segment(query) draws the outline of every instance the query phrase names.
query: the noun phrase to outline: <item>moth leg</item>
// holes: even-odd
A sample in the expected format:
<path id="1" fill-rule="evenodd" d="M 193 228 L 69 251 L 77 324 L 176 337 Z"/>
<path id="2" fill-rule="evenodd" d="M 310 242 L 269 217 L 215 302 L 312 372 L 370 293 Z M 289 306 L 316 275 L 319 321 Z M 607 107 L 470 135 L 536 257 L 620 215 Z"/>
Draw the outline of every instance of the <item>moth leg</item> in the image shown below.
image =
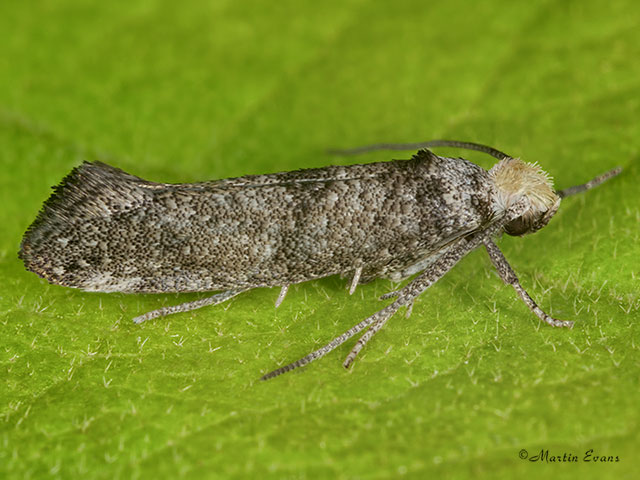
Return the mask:
<path id="1" fill-rule="evenodd" d="M 250 289 L 248 288 L 242 288 L 225 291 L 206 298 L 173 306 L 165 307 L 148 312 L 133 319 L 134 323 L 139 324 L 145 321 L 170 314 L 191 311 L 205 306 L 218 304 L 224 302 L 241 293 Z"/>
<path id="2" fill-rule="evenodd" d="M 357 267 L 354 273 L 354 274 L 349 290 L 349 294 L 351 295 L 355 292 L 356 288 L 359 283 L 360 278 L 362 271 L 362 267 Z"/>
<path id="3" fill-rule="evenodd" d="M 414 302 L 413 300 L 409 302 L 406 307 L 405 316 L 406 319 L 410 318 L 413 308 Z"/>
<path id="4" fill-rule="evenodd" d="M 281 288 L 278 298 L 276 300 L 275 304 L 275 308 L 278 308 L 282 303 L 288 291 L 289 285 L 283 285 Z"/>
<path id="5" fill-rule="evenodd" d="M 457 243 L 455 241 L 454 243 L 444 246 L 441 250 L 437 251 L 415 264 L 400 271 L 400 278 L 407 278 L 413 276 L 415 273 L 427 271 L 431 268 L 433 264 L 451 248 L 456 248 Z M 402 289 L 398 289 L 386 293 L 380 296 L 378 300 L 384 300 L 398 297 L 399 293 Z M 410 316 L 410 308 L 408 314 Z"/>
<path id="6" fill-rule="evenodd" d="M 391 318 L 392 314 L 385 318 L 381 318 L 377 321 L 363 334 L 355 345 L 345 359 L 343 363 L 343 368 L 349 368 L 355 359 L 358 354 L 370 339 L 385 325 L 389 318 Z"/>
<path id="7" fill-rule="evenodd" d="M 360 351 L 373 336 L 376 333 L 382 328 L 388 319 L 380 319 L 369 328 L 358 341 L 343 363 L 343 368 L 349 368 Z M 406 305 L 405 318 L 409 318 L 411 315 L 414 303 L 414 299 L 411 299 Z"/>
<path id="8" fill-rule="evenodd" d="M 372 328 L 363 335 L 344 362 L 345 367 L 349 366 L 366 343 L 391 317 L 401 306 L 410 306 L 415 298 L 449 271 L 463 257 L 482 243 L 485 235 L 494 232 L 490 230 L 465 238 L 461 239 L 436 261 L 430 265 L 429 269 L 421 274 L 404 287 L 396 292 L 398 299 L 381 310 L 380 310 L 334 339 L 323 347 L 310 353 L 301 359 L 277 369 L 262 376 L 260 380 L 267 380 L 307 364 L 327 354 L 364 329 L 372 325 Z"/>
<path id="9" fill-rule="evenodd" d="M 395 291 L 388 292 L 384 294 L 379 297 L 379 300 L 384 300 L 397 297 L 400 291 L 401 290 L 393 290 Z"/>
<path id="10" fill-rule="evenodd" d="M 299 367 L 303 366 L 327 354 L 352 337 L 373 323 L 377 322 L 381 318 L 392 316 L 401 306 L 401 302 L 397 301 L 372 315 L 358 324 L 354 326 L 319 349 L 312 352 L 300 359 L 287 365 L 270 372 L 262 376 L 260 380 L 267 380 L 275 377 Z"/>
<path id="11" fill-rule="evenodd" d="M 397 297 L 397 299 L 392 305 L 405 305 L 407 308 L 406 316 L 409 317 L 411 313 L 414 301 L 417 297 L 446 274 L 452 268 L 468 253 L 479 245 L 482 241 L 478 234 L 469 240 L 463 238 L 434 262 L 421 274 L 404 287 L 396 291 L 383 295 L 384 298 Z M 366 344 L 384 325 L 392 315 L 382 316 L 364 333 L 344 360 L 343 365 L 346 369 L 352 364 L 358 354 Z"/>
<path id="12" fill-rule="evenodd" d="M 573 322 L 569 321 L 563 321 L 555 319 L 544 312 L 535 302 L 521 285 L 515 273 L 502 253 L 495 243 L 489 239 L 485 239 L 484 245 L 492 262 L 501 278 L 505 283 L 513 287 L 523 301 L 536 316 L 541 320 L 554 327 L 564 327 L 573 328 Z"/>

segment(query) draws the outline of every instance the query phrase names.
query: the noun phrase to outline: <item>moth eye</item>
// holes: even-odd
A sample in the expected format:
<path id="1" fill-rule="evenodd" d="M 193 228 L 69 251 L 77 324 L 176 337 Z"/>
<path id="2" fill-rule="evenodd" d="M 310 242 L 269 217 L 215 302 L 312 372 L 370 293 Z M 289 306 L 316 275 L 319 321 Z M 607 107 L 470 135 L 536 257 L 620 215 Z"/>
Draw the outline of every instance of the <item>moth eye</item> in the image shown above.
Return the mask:
<path id="1" fill-rule="evenodd" d="M 512 236 L 521 236 L 531 231 L 532 227 L 530 220 L 530 218 L 525 220 L 524 216 L 520 216 L 505 225 L 505 232 Z"/>
<path id="2" fill-rule="evenodd" d="M 546 225 L 547 225 L 551 218 L 557 210 L 557 207 L 543 212 L 535 216 L 530 213 L 518 217 L 505 225 L 505 232 L 510 235 L 515 236 L 521 236 L 530 233 L 534 233 Z"/>

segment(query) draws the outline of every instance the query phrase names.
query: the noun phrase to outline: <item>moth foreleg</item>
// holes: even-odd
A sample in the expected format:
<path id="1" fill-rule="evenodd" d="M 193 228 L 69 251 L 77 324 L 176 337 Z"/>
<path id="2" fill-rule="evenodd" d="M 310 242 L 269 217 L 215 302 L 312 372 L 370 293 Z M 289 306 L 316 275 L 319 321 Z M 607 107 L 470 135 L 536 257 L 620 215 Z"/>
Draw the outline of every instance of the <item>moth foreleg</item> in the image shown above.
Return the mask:
<path id="1" fill-rule="evenodd" d="M 215 305 L 224 302 L 245 291 L 249 290 L 249 288 L 242 288 L 225 291 L 206 298 L 173 306 L 165 307 L 145 313 L 145 314 L 135 317 L 133 320 L 137 325 L 147 320 L 175 313 L 186 312 L 210 305 Z"/>
<path id="2" fill-rule="evenodd" d="M 523 301 L 535 315 L 543 321 L 554 327 L 564 327 L 573 328 L 573 322 L 569 321 L 563 321 L 555 319 L 544 312 L 535 302 L 522 286 L 519 281 L 515 273 L 502 253 L 495 243 L 491 239 L 487 239 L 483 242 L 493 264 L 502 280 L 507 284 L 513 287 Z"/>

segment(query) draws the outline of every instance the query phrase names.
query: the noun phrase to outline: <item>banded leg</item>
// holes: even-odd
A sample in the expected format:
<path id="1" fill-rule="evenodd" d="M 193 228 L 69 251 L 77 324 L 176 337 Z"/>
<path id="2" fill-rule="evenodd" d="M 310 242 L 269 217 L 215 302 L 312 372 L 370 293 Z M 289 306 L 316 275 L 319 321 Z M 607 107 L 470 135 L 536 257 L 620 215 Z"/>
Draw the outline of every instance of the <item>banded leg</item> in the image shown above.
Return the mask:
<path id="1" fill-rule="evenodd" d="M 298 360 L 264 375 L 260 380 L 267 380 L 307 364 L 322 357 L 367 327 L 372 326 L 358 342 L 345 360 L 344 366 L 348 367 L 353 361 L 359 352 L 375 333 L 380 330 L 393 314 L 402 306 L 410 307 L 414 299 L 448 272 L 463 257 L 482 243 L 486 232 L 482 232 L 473 236 L 461 239 L 436 261 L 430 266 L 428 271 L 424 272 L 400 290 L 393 292 L 393 296 L 397 298 L 394 302 L 361 322 L 334 339 L 326 345 Z M 491 229 L 488 233 L 494 233 Z"/>
<path id="2" fill-rule="evenodd" d="M 385 316 L 389 317 L 393 315 L 401 305 L 395 305 L 400 302 L 397 301 L 377 312 L 332 340 L 328 344 L 298 360 L 268 373 L 262 376 L 260 380 L 267 380 L 275 377 L 292 370 L 305 365 L 324 356 L 355 335 L 367 327 Z"/>
<path id="3" fill-rule="evenodd" d="M 512 286 L 526 305 L 539 319 L 552 326 L 557 327 L 562 327 L 573 328 L 573 322 L 569 321 L 563 321 L 555 319 L 544 312 L 535 302 L 522 286 L 519 281 L 515 273 L 502 253 L 495 243 L 491 239 L 487 239 L 483 242 L 491 260 L 502 280 L 507 284 Z"/>
<path id="4" fill-rule="evenodd" d="M 482 242 L 483 237 L 477 235 L 468 239 L 462 239 L 453 245 L 424 272 L 404 287 L 399 290 L 391 292 L 382 296 L 381 298 L 398 298 L 393 304 L 406 305 L 407 309 L 407 319 L 411 312 L 414 300 L 427 289 L 445 275 L 465 256 Z M 346 369 L 352 364 L 358 354 L 366 344 L 384 325 L 391 316 L 387 316 L 379 319 L 364 333 L 347 356 L 342 364 Z"/>
<path id="5" fill-rule="evenodd" d="M 148 312 L 133 319 L 134 323 L 139 324 L 147 320 L 171 314 L 190 311 L 210 305 L 214 305 L 222 303 L 243 292 L 249 290 L 249 288 L 242 288 L 225 291 L 206 298 L 173 306 L 165 307 Z"/>

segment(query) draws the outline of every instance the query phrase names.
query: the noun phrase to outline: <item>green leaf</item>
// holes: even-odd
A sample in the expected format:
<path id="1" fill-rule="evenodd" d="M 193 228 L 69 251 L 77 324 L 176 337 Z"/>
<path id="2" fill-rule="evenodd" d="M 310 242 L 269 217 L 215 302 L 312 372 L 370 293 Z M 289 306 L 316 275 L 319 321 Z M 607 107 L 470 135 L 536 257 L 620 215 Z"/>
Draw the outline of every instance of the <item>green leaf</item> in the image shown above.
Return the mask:
<path id="1" fill-rule="evenodd" d="M 0 8 L 0 270 L 1 385 L 0 392 L 0 478 L 125 478 L 377 478 L 539 478 L 544 475 L 587 478 L 625 478 L 637 471 L 640 384 L 639 208 L 640 11 L 632 1 L 506 2 L 335 1 L 315 2 L 85 2 L 3 2 Z M 555 219 L 536 235 L 498 241 L 526 288 L 546 312 L 577 323 L 571 331 L 542 326 L 493 270 L 484 250 L 473 252 L 417 301 L 410 320 L 399 314 L 369 343 L 349 372 L 340 366 L 353 341 L 308 367 L 267 382 L 257 381 L 261 374 L 310 352 L 382 307 L 377 297 L 394 286 L 378 279 L 348 296 L 345 279 L 335 277 L 293 286 L 282 307 L 273 309 L 277 290 L 249 291 L 224 305 L 134 325 L 130 319 L 151 309 L 195 299 L 202 295 L 135 295 L 87 293 L 51 285 L 25 270 L 16 255 L 22 235 L 55 184 L 84 159 L 105 161 L 136 175 L 161 182 L 198 181 L 246 174 L 408 157 L 412 152 L 378 152 L 358 157 L 330 157 L 325 148 L 449 138 L 481 142 L 539 164 L 554 177 L 558 189 L 581 183 L 620 164 L 623 174 L 595 190 L 564 200 Z M 522 448 L 532 457 L 547 449 L 550 456 L 577 455 L 571 465 L 520 460 Z M 471 151 L 462 154 L 488 168 L 492 160 Z M 585 462 L 589 450 L 614 462 Z"/>

